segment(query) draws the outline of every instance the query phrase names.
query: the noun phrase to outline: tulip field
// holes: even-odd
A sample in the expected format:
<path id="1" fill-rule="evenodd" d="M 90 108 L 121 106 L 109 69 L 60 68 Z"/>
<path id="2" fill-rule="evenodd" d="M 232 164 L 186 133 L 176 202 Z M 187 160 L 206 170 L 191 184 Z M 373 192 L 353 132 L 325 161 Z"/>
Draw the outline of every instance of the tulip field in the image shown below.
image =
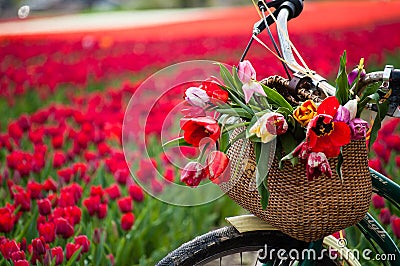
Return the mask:
<path id="1" fill-rule="evenodd" d="M 128 167 L 122 146 L 123 138 L 122 134 L 125 111 L 131 97 L 148 76 L 166 66 L 187 60 L 206 59 L 236 65 L 250 37 L 250 29 L 256 20 L 240 17 L 240 21 L 249 25 L 249 32 L 236 32 L 231 29 L 220 36 L 209 34 L 207 28 L 215 27 L 212 20 L 194 25 L 192 33 L 175 33 L 167 38 L 148 38 L 134 29 L 112 34 L 95 32 L 59 33 L 52 35 L 0 36 L 0 265 L 153 265 L 170 251 L 198 235 L 225 224 L 224 217 L 247 213 L 225 196 L 211 203 L 193 207 L 174 206 L 158 200 L 154 195 L 163 193 L 170 182 L 180 183 L 180 170 L 170 165 L 162 150 L 154 149 L 149 160 L 136 150 L 130 152 L 136 162 L 135 167 Z M 338 69 L 340 55 L 347 50 L 349 70 L 364 56 L 367 71 L 383 70 L 385 64 L 392 64 L 400 68 L 400 34 L 393 34 L 400 26 L 400 20 L 375 20 L 368 24 L 337 27 L 333 21 L 331 29 L 317 30 L 309 22 L 308 27 L 291 33 L 291 39 L 310 67 L 333 82 Z M 400 183 L 400 119 L 387 119 L 370 154 L 370 166 Z M 371 210 L 399 244 L 400 238 L 400 212 L 379 196 L 373 195 Z M 259 78 L 277 74 L 285 75 L 280 62 L 260 45 L 254 44 L 247 58 L 252 62 Z M 155 123 L 146 129 L 146 137 L 159 145 L 163 113 L 171 110 L 176 103 L 171 101 L 162 103 L 150 116 Z M 145 180 L 151 191 L 150 196 L 135 180 Z M 176 24 L 153 30 L 158 33 L 179 28 Z M 144 104 L 136 112 L 148 112 L 150 107 Z M 344 16 L 344 20 L 352 21 L 352 16 Z M 312 15 L 302 19 L 312 21 Z"/>

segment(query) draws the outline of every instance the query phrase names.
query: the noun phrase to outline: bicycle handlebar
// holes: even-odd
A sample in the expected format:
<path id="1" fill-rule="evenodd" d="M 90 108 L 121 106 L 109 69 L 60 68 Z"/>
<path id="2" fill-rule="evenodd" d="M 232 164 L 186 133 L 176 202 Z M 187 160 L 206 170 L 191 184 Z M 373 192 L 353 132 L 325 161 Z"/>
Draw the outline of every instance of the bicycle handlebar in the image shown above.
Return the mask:
<path id="1" fill-rule="evenodd" d="M 303 8 L 303 0 L 289 0 L 285 1 L 279 0 L 268 2 L 267 6 L 277 8 L 272 14 L 277 20 L 279 26 L 278 33 L 278 37 L 282 52 L 282 56 L 289 68 L 294 73 L 299 72 L 308 74 L 312 80 L 314 86 L 318 89 L 320 89 L 330 95 L 334 95 L 336 90 L 332 85 L 330 85 L 326 79 L 314 72 L 311 73 L 303 67 L 299 65 L 293 55 L 288 32 L 287 27 L 287 23 L 290 19 L 298 16 L 301 12 Z M 270 14 L 265 20 L 263 19 L 254 24 L 253 30 L 253 34 L 256 35 L 260 34 L 266 28 L 265 21 L 270 26 L 275 22 L 272 16 Z M 263 11 L 266 7 L 264 6 L 263 1 L 258 2 L 259 9 Z"/>
<path id="2" fill-rule="evenodd" d="M 272 14 L 277 18 L 278 30 L 278 37 L 281 48 L 282 56 L 290 70 L 294 73 L 301 73 L 311 79 L 315 89 L 322 91 L 329 95 L 335 95 L 336 89 L 335 87 L 329 84 L 327 80 L 315 72 L 306 69 L 297 62 L 293 54 L 288 32 L 287 28 L 287 24 L 290 19 L 299 15 L 303 8 L 303 0 L 289 0 L 285 1 L 279 0 L 268 2 L 268 7 L 275 7 L 276 9 Z M 366 86 L 372 83 L 383 82 L 382 85 L 388 87 L 390 82 L 392 89 L 389 99 L 389 109 L 387 115 L 396 117 L 400 117 L 400 111 L 399 107 L 400 103 L 400 70 L 394 69 L 393 66 L 387 66 L 384 71 L 369 73 L 362 81 Z M 254 35 L 258 35 L 266 28 L 264 19 L 262 19 L 254 25 L 253 32 Z M 267 22 L 268 26 L 274 23 L 272 16 L 268 16 L 265 20 Z M 263 1 L 259 1 L 258 5 L 261 11 L 264 8 Z M 374 110 L 374 106 L 370 106 L 370 110 Z"/>
<path id="3" fill-rule="evenodd" d="M 313 83 L 316 88 L 326 92 L 330 95 L 335 95 L 336 88 L 329 84 L 327 80 L 315 72 L 311 73 L 303 67 L 299 65 L 293 55 L 288 32 L 287 27 L 287 23 L 289 19 L 290 14 L 288 9 L 282 8 L 278 14 L 277 20 L 279 27 L 278 34 L 278 38 L 280 43 L 283 59 L 288 63 L 288 67 L 295 73 L 296 72 L 308 73 L 313 82 Z"/>

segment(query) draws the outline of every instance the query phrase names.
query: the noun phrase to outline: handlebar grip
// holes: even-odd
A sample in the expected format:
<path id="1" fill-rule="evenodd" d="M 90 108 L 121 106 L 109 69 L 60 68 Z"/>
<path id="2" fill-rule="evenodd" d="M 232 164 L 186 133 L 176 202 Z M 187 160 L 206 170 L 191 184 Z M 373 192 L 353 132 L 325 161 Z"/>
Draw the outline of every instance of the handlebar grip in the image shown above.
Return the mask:
<path id="1" fill-rule="evenodd" d="M 288 19 L 289 20 L 298 16 L 299 16 L 303 9 L 303 0 L 275 0 L 268 2 L 267 5 L 269 8 L 273 7 L 276 9 L 273 13 L 274 18 L 278 17 L 279 12 L 284 8 L 287 9 L 289 14 Z M 253 30 L 256 35 L 262 32 L 266 27 L 264 19 L 262 19 L 256 23 L 255 24 Z M 260 10 L 265 11 L 266 9 L 265 4 L 264 6 L 264 1 L 258 1 L 258 6 Z M 266 19 L 268 26 L 272 25 L 274 23 L 274 19 L 269 15 Z"/>
<path id="2" fill-rule="evenodd" d="M 389 80 L 390 84 L 394 86 L 395 87 L 400 87 L 400 69 L 393 69 L 390 75 L 390 79 Z"/>
<path id="3" fill-rule="evenodd" d="M 392 92 L 388 100 L 389 100 L 389 108 L 388 113 L 392 116 L 396 117 L 400 117 L 400 69 L 393 69 L 390 75 L 389 81 L 390 87 L 392 90 Z"/>
<path id="4" fill-rule="evenodd" d="M 279 10 L 283 8 L 286 8 L 289 12 L 289 20 L 298 16 L 299 16 L 303 9 L 303 0 L 287 0 L 280 5 Z"/>

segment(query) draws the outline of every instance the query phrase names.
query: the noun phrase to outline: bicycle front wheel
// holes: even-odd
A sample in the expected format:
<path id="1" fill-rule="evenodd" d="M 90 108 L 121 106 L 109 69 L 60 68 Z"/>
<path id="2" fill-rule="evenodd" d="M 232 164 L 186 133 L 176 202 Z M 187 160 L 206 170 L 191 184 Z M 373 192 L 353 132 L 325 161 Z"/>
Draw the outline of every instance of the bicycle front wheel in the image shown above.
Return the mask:
<path id="1" fill-rule="evenodd" d="M 229 226 L 210 232 L 196 238 L 191 241 L 184 244 L 169 254 L 156 265 L 159 266 L 169 266 L 218 265 L 258 265 L 259 251 L 261 257 L 268 261 L 268 265 L 293 265 L 295 260 L 277 258 L 277 252 L 282 249 L 288 254 L 295 249 L 299 255 L 304 250 L 308 248 L 308 243 L 294 239 L 278 231 L 273 230 L 263 231 L 255 231 L 240 233 L 232 226 Z M 330 260 L 328 256 L 324 256 L 316 265 L 339 265 L 334 261 Z M 244 261 L 244 254 L 251 253 L 252 261 Z M 231 257 L 236 254 L 236 258 Z M 279 251 L 283 254 L 285 252 Z"/>

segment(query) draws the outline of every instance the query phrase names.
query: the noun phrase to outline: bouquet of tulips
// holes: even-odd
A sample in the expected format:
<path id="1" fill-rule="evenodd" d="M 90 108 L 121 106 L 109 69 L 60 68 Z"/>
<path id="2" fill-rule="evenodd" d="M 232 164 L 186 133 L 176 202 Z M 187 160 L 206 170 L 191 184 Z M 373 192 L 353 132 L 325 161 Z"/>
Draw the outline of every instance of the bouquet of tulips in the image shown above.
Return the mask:
<path id="1" fill-rule="evenodd" d="M 377 115 L 372 128 L 360 116 L 367 102 L 375 100 L 381 109 L 385 107 L 378 100 L 378 88 L 374 87 L 361 91 L 361 80 L 365 74 L 363 58 L 355 69 L 348 74 L 346 72 L 346 53 L 341 57 L 339 71 L 336 81 L 336 96 L 327 96 L 318 103 L 309 99 L 294 106 L 274 89 L 266 86 L 257 80 L 255 70 L 248 60 L 241 62 L 230 71 L 221 63 L 220 68 L 221 81 L 214 77 L 202 82 L 200 86 L 186 88 L 184 94 L 185 106 L 182 110 L 184 116 L 181 120 L 182 136 L 164 145 L 187 145 L 200 148 L 200 155 L 197 160 L 186 165 L 181 174 L 181 181 L 190 186 L 198 186 L 202 180 L 208 178 L 215 183 L 228 182 L 230 175 L 229 158 L 226 153 L 234 142 L 245 138 L 253 143 L 257 165 L 256 176 L 257 186 L 261 195 L 268 195 L 267 179 L 269 167 L 272 163 L 271 158 L 277 157 L 280 161 L 289 160 L 294 164 L 300 163 L 305 164 L 307 180 L 312 180 L 322 175 L 331 177 L 334 166 L 329 164 L 328 158 L 338 157 L 337 171 L 340 178 L 341 148 L 352 141 L 371 137 L 370 142 L 375 139 L 382 117 Z M 239 133 L 233 134 L 234 130 Z"/>

